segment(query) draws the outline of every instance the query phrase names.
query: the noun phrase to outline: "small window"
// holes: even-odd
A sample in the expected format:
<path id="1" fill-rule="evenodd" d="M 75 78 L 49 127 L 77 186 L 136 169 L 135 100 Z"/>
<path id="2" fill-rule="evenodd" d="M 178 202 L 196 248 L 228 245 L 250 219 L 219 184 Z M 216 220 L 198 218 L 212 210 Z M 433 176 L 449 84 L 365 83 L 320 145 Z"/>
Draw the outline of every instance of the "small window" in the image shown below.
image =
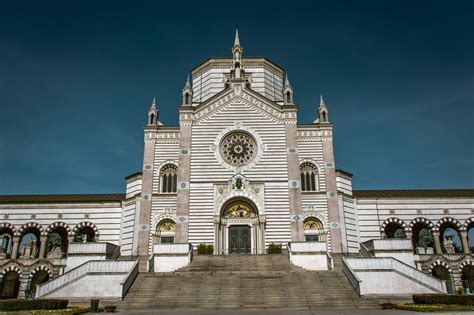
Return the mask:
<path id="1" fill-rule="evenodd" d="M 174 237 L 161 237 L 160 239 L 160 243 L 174 243 Z"/>
<path id="2" fill-rule="evenodd" d="M 317 171 L 316 167 L 313 163 L 307 162 L 301 164 L 300 169 L 301 183 L 301 187 L 302 191 L 316 191 L 318 190 L 317 183 Z"/>
<path id="3" fill-rule="evenodd" d="M 163 166 L 160 172 L 161 186 L 161 190 L 159 190 L 163 193 L 176 193 L 177 189 L 177 166 L 173 164 L 168 164 L 164 166 Z"/>
<path id="4" fill-rule="evenodd" d="M 305 235 L 305 241 L 308 242 L 319 242 L 319 235 Z"/>

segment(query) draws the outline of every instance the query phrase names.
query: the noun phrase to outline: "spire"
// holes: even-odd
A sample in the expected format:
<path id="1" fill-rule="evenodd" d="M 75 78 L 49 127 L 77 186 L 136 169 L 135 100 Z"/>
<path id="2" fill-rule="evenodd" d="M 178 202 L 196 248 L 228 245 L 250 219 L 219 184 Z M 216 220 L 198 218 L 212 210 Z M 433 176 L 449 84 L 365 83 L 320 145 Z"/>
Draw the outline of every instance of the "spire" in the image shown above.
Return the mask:
<path id="1" fill-rule="evenodd" d="M 188 88 L 190 89 L 191 87 L 190 82 L 190 78 L 188 73 L 187 80 L 185 85 L 185 89 Z"/>
<path id="2" fill-rule="evenodd" d="M 189 73 L 186 81 L 185 86 L 183 89 L 182 96 L 183 96 L 182 103 L 183 107 L 185 105 L 191 105 L 192 101 L 192 94 L 193 92 L 191 87 L 190 78 Z"/>
<path id="3" fill-rule="evenodd" d="M 320 106 L 319 104 L 320 108 L 327 107 L 325 104 L 325 102 L 324 102 L 322 94 L 320 94 Z"/>
<path id="4" fill-rule="evenodd" d="M 239 38 L 238 27 L 236 27 L 235 38 L 234 43 L 234 47 L 239 46 L 240 48 L 240 42 Z"/>
<path id="5" fill-rule="evenodd" d="M 285 83 L 284 87 L 291 87 L 291 85 L 288 78 L 287 74 L 285 74 Z"/>
<path id="6" fill-rule="evenodd" d="M 156 101 L 156 97 L 153 97 L 152 103 L 148 112 L 148 126 L 157 125 L 158 121 L 158 117 L 159 111 L 157 110 Z"/>

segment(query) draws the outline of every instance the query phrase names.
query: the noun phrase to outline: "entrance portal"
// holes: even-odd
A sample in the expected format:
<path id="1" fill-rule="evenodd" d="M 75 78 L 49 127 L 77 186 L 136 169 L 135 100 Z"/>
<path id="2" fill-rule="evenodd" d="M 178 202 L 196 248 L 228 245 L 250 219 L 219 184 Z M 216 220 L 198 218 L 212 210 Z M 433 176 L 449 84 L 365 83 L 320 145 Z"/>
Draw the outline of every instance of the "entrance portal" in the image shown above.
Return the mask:
<path id="1" fill-rule="evenodd" d="M 229 253 L 244 254 L 251 254 L 251 231 L 249 225 L 234 225 L 229 227 Z"/>

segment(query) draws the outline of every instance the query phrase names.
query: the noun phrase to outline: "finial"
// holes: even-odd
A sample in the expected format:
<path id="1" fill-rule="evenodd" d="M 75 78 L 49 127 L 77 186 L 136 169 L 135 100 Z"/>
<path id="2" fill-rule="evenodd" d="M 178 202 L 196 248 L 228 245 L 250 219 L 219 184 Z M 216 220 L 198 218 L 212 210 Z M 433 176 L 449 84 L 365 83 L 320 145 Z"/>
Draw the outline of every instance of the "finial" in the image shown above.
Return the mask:
<path id="1" fill-rule="evenodd" d="M 154 95 L 152 103 L 152 108 L 156 108 L 156 98 Z"/>
<path id="2" fill-rule="evenodd" d="M 288 86 L 290 86 L 291 85 L 288 78 L 287 74 L 285 74 L 285 87 Z"/>
<path id="3" fill-rule="evenodd" d="M 325 102 L 324 102 L 322 94 L 320 94 L 320 107 L 326 107 Z"/>
<path id="4" fill-rule="evenodd" d="M 240 46 L 240 42 L 239 38 L 238 27 L 236 26 L 235 38 L 234 43 L 234 47 L 236 46 Z"/>
<path id="5" fill-rule="evenodd" d="M 185 86 L 185 88 L 190 88 L 190 77 L 188 73 L 187 80 Z"/>

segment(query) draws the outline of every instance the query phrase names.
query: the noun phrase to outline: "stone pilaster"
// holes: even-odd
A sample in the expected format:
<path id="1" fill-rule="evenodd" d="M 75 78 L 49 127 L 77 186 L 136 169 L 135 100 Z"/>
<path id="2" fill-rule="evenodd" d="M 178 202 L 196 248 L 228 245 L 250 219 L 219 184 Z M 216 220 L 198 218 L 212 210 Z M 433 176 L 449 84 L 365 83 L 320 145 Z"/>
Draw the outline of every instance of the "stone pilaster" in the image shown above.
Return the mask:
<path id="1" fill-rule="evenodd" d="M 287 148 L 288 177 L 289 191 L 289 208 L 291 227 L 291 240 L 295 242 L 298 241 L 304 241 L 304 236 L 301 195 L 301 187 L 299 165 L 299 161 L 297 137 L 296 114 L 296 106 L 292 105 L 288 105 L 284 107 L 284 112 L 285 132 Z"/>
<path id="2" fill-rule="evenodd" d="M 337 194 L 336 177 L 333 144 L 333 136 L 332 138 L 333 126 L 330 124 L 321 125 L 321 134 L 323 153 L 323 158 L 325 171 L 327 199 L 328 208 L 329 228 L 331 240 L 331 251 L 334 253 L 340 253 L 342 249 L 341 248 L 342 242 L 343 244 L 341 229 L 341 221 L 338 204 Z"/>
<path id="3" fill-rule="evenodd" d="M 13 236 L 13 246 L 11 256 L 12 259 L 17 259 L 18 257 L 18 253 L 20 242 L 20 236 Z"/>
<path id="4" fill-rule="evenodd" d="M 188 243 L 189 241 L 188 237 L 189 233 L 189 213 L 190 185 L 190 173 L 191 151 L 191 136 L 192 130 L 193 108 L 188 106 L 180 108 L 180 138 L 179 149 L 178 172 L 177 194 L 176 227 L 175 237 L 176 243 Z"/>
<path id="5" fill-rule="evenodd" d="M 139 211 L 138 220 L 139 224 L 138 239 L 139 272 L 147 272 L 147 266 L 148 258 L 151 253 L 149 252 L 151 211 L 152 188 L 154 168 L 153 167 L 155 151 L 155 144 L 157 127 L 145 127 L 145 134 L 144 155 L 142 176 L 141 205 Z"/>
<path id="6" fill-rule="evenodd" d="M 436 254 L 440 254 L 444 253 L 442 251 L 440 240 L 440 232 L 438 231 L 434 231 L 433 234 L 435 248 L 435 252 Z"/>
<path id="7" fill-rule="evenodd" d="M 47 237 L 45 236 L 41 236 L 40 239 L 40 243 L 39 256 L 37 257 L 41 258 L 45 258 L 46 245 L 47 241 Z"/>
<path id="8" fill-rule="evenodd" d="M 468 242 L 468 235 L 467 231 L 461 231 L 461 237 L 463 253 L 465 254 L 469 254 L 470 252 L 470 250 Z"/>

